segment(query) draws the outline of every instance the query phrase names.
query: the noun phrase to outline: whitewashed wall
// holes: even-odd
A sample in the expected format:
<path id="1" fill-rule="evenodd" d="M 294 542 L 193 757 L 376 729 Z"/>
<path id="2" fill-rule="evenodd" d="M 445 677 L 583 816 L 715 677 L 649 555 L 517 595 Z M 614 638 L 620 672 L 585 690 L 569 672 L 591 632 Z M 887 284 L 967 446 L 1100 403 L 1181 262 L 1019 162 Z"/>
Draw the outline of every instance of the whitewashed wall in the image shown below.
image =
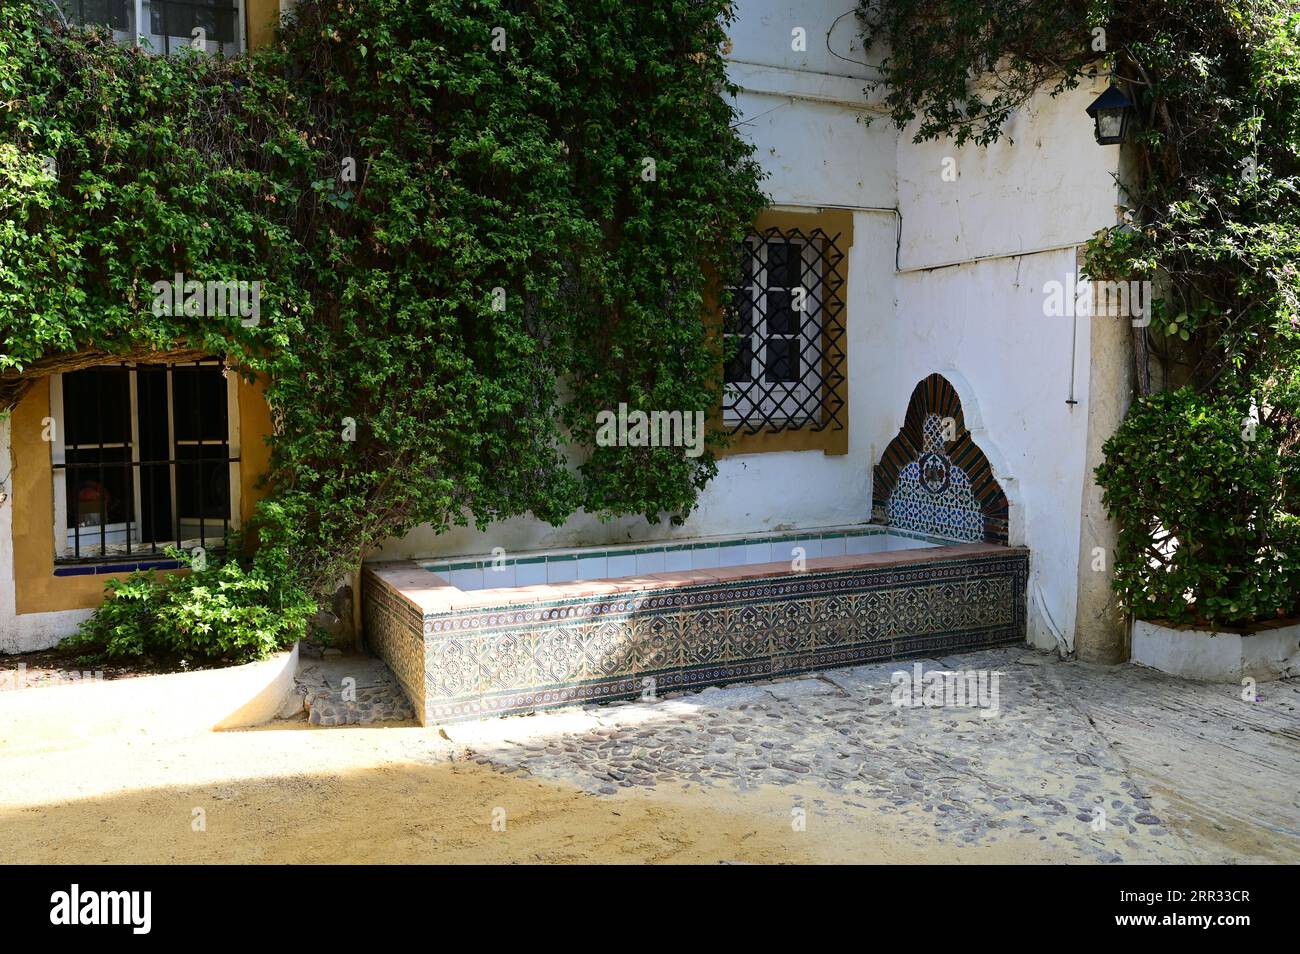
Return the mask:
<path id="1" fill-rule="evenodd" d="M 1076 269 L 1076 248 L 1098 230 L 1115 222 L 1117 147 L 1098 147 L 1084 109 L 1096 94 L 1090 86 L 1051 99 L 1042 95 L 1007 126 L 1008 138 L 987 149 L 971 146 L 958 150 L 949 141 L 914 144 L 909 129 L 898 140 L 898 195 L 904 222 L 895 319 L 871 332 L 872 347 L 864 357 L 877 401 L 872 402 L 871 440 L 882 447 L 896 432 L 908 394 L 917 381 L 934 371 L 951 375 L 965 406 L 975 402 L 985 432 L 974 434 L 1003 480 L 1012 508 L 1013 540 L 1031 547 L 1030 638 L 1036 645 L 1073 647 L 1088 405 L 1089 320 L 1044 316 L 1044 283 L 1067 281 Z M 944 159 L 955 159 L 956 181 L 943 180 Z"/>

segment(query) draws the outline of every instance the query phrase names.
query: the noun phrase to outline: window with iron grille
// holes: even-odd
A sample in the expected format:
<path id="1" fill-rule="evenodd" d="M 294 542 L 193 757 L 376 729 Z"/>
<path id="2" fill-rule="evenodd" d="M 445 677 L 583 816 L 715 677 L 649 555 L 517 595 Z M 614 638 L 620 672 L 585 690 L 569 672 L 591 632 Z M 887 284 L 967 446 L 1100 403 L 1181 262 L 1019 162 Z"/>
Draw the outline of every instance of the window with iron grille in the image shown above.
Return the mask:
<path id="1" fill-rule="evenodd" d="M 808 230 L 772 227 L 751 234 L 738 250 L 737 284 L 730 286 L 723 324 L 728 356 L 724 378 L 723 421 L 732 433 L 756 434 L 765 431 L 842 429 L 844 362 L 841 288 L 844 282 L 841 271 L 844 256 L 835 237 L 818 228 Z"/>
<path id="2" fill-rule="evenodd" d="M 51 383 L 56 563 L 164 559 L 169 544 L 185 550 L 220 548 L 238 513 L 238 420 L 235 381 L 216 360 L 174 365 L 117 365 L 96 367 L 55 376 Z"/>
<path id="3" fill-rule="evenodd" d="M 232 55 L 243 52 L 243 0 L 57 0 L 70 24 L 81 26 L 109 27 L 116 41 L 124 45 L 135 45 L 138 36 L 141 45 L 152 51 L 166 55 L 190 46 L 201 29 L 205 52 Z M 147 30 L 136 25 L 147 24 Z"/>

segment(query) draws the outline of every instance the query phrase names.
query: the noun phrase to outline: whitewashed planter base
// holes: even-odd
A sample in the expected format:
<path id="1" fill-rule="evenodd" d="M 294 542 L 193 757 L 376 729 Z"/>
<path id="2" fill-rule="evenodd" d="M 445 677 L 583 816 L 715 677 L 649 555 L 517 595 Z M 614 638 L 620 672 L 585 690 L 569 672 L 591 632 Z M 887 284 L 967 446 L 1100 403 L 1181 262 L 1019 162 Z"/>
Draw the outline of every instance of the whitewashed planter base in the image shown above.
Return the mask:
<path id="1" fill-rule="evenodd" d="M 1247 633 L 1217 632 L 1175 628 L 1136 619 L 1133 628 L 1131 658 L 1133 662 L 1184 678 L 1235 683 L 1248 676 L 1261 682 L 1300 674 L 1300 623 Z"/>
<path id="2" fill-rule="evenodd" d="M 100 681 L 88 681 L 70 685 L 0 691 L 0 752 L 79 742 L 103 736 L 174 737 L 260 724 L 274 719 L 293 683 L 298 657 L 297 643 L 292 649 L 261 661 L 232 667 Z"/>

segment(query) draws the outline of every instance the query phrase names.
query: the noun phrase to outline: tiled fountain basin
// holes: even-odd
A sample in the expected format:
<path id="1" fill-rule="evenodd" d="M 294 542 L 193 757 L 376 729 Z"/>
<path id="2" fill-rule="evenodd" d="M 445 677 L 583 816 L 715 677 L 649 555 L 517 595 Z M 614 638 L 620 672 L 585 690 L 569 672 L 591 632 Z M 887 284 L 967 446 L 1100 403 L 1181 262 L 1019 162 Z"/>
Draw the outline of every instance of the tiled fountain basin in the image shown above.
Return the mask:
<path id="1" fill-rule="evenodd" d="M 368 564 L 362 584 L 367 641 L 394 671 L 425 725 L 578 703 L 606 701 L 916 655 L 958 652 L 1024 641 L 1028 550 L 980 543 L 940 545 L 871 529 L 849 534 L 850 544 L 832 556 L 809 556 L 797 573 L 789 560 L 649 572 L 620 577 L 473 589 L 453 585 L 448 578 L 414 561 Z M 622 555 L 626 551 L 597 549 L 547 555 L 546 561 L 594 559 L 594 553 Z M 736 540 L 649 548 L 693 551 L 708 547 L 732 547 Z M 808 554 L 840 549 L 815 536 L 803 550 Z M 782 547 L 797 539 L 776 538 Z"/>

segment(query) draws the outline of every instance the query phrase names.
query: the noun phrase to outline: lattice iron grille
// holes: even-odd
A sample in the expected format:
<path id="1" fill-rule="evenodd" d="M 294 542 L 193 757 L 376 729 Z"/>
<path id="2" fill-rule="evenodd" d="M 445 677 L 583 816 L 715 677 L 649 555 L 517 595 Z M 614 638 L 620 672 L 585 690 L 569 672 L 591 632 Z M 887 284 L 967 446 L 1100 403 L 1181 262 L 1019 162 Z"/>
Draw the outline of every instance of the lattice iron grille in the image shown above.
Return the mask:
<path id="1" fill-rule="evenodd" d="M 832 236 L 817 228 L 809 231 L 771 227 L 752 234 L 736 249 L 736 284 L 727 286 L 724 313 L 724 331 L 727 348 L 723 418 L 731 433 L 770 431 L 843 429 L 845 359 L 842 291 L 844 254 L 837 245 L 838 235 Z"/>

